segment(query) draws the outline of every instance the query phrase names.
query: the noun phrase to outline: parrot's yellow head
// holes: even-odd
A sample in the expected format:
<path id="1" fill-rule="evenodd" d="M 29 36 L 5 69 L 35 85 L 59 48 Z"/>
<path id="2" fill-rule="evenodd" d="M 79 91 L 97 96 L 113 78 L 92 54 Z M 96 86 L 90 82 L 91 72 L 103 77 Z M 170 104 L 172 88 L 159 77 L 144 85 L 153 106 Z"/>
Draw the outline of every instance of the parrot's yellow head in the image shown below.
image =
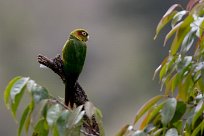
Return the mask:
<path id="1" fill-rule="evenodd" d="M 89 36 L 86 30 L 82 29 L 77 29 L 73 30 L 70 34 L 70 37 L 73 37 L 83 42 L 84 42 L 88 41 L 89 37 Z"/>

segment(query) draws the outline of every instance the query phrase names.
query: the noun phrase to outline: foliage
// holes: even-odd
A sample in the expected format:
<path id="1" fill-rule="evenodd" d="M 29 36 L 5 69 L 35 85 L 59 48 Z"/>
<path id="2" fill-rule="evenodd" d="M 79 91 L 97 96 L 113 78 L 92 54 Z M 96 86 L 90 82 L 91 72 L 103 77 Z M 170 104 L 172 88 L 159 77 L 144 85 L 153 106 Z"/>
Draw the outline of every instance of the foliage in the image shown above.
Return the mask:
<path id="1" fill-rule="evenodd" d="M 161 19 L 156 29 L 155 39 L 166 25 L 171 24 L 171 30 L 165 35 L 164 44 L 170 43 L 170 48 L 168 56 L 166 56 L 159 67 L 155 70 L 154 77 L 158 74 L 161 85 L 161 90 L 163 90 L 165 94 L 153 97 L 140 108 L 136 115 L 132 125 L 128 124 L 123 127 L 117 134 L 116 136 L 179 136 L 199 136 L 204 135 L 204 70 L 204 0 L 190 0 L 185 10 L 181 5 L 177 4 L 172 5 Z M 83 123 L 86 122 L 84 115 L 90 119 L 94 116 L 99 126 L 101 136 L 105 135 L 104 134 L 102 123 L 102 113 L 93 104 L 89 102 L 74 109 L 70 109 L 63 104 L 63 101 L 54 97 L 43 87 L 35 83 L 36 82 L 27 77 L 15 77 L 9 83 L 4 93 L 4 98 L 6 106 L 10 109 L 13 116 L 16 120 L 17 111 L 25 93 L 27 91 L 31 97 L 30 98 L 30 102 L 24 107 L 24 111 L 20 114 L 21 118 L 19 123 L 18 136 L 22 134 L 24 129 L 28 135 L 30 126 L 33 128 L 32 133 L 33 136 L 46 136 L 50 133 L 54 136 L 69 136 L 90 135 L 83 127 Z M 35 119 L 33 115 L 36 114 L 37 105 L 41 105 L 40 115 Z"/>
<path id="2" fill-rule="evenodd" d="M 167 24 L 171 23 L 171 30 L 166 35 L 164 41 L 164 45 L 166 45 L 168 40 L 172 39 L 168 56 L 164 59 L 159 67 L 155 71 L 154 77 L 158 72 L 161 85 L 161 90 L 164 90 L 164 95 L 155 96 L 143 105 L 136 115 L 133 125 L 127 125 L 123 127 L 117 135 L 118 136 L 122 136 L 126 135 L 131 136 L 147 136 L 151 135 L 156 136 L 193 136 L 200 136 L 204 134 L 204 121 L 203 117 L 204 111 L 204 0 L 190 0 L 185 10 L 180 4 L 175 4 L 170 7 L 157 26 L 155 38 L 157 37 L 160 32 Z M 139 125 L 138 120 L 142 120 Z"/>
<path id="3" fill-rule="evenodd" d="M 18 129 L 18 136 L 21 136 L 24 129 L 27 134 L 29 134 L 29 128 L 31 127 L 33 128 L 32 132 L 32 136 L 48 136 L 49 132 L 54 136 L 69 136 L 71 135 L 76 136 L 80 136 L 81 133 L 88 134 L 83 128 L 83 124 L 85 121 L 83 117 L 85 115 L 91 118 L 94 114 L 97 122 L 101 122 L 102 118 L 102 116 L 100 112 L 91 102 L 87 102 L 84 106 L 82 105 L 72 110 L 65 106 L 62 101 L 50 95 L 48 91 L 43 87 L 35 83 L 36 82 L 27 77 L 20 77 L 20 76 L 12 79 L 6 88 L 4 94 L 4 98 L 6 106 L 10 109 L 14 119 L 17 119 L 16 114 L 19 107 L 21 108 L 20 103 L 22 100 L 27 98 L 27 95 L 24 97 L 26 90 L 30 96 L 30 102 L 25 106 L 23 112 L 19 115 L 21 115 Z M 40 115 L 35 119 L 36 115 L 37 105 L 41 105 Z M 103 128 L 101 123 L 100 124 L 99 128 Z M 103 136 L 103 130 L 100 130 L 100 131 Z M 21 104 L 24 105 L 24 103 Z"/>

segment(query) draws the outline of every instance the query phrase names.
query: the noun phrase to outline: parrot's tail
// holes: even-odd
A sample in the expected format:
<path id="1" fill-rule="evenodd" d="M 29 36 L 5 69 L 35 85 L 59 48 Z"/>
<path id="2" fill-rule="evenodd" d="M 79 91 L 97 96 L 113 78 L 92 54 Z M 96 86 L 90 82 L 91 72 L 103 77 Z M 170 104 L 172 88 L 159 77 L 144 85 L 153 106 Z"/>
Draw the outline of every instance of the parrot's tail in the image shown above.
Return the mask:
<path id="1" fill-rule="evenodd" d="M 65 105 L 68 106 L 70 105 L 71 108 L 73 108 L 75 99 L 74 92 L 75 90 L 75 86 L 77 79 L 73 79 L 72 77 L 72 80 L 67 80 L 65 84 Z"/>

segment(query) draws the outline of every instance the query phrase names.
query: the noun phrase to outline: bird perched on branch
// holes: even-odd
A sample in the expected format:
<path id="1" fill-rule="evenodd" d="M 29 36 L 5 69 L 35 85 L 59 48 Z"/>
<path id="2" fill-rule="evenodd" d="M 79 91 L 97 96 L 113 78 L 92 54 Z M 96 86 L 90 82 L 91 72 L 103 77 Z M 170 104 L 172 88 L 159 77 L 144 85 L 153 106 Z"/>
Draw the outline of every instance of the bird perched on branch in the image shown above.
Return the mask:
<path id="1" fill-rule="evenodd" d="M 62 59 L 64 67 L 65 77 L 66 78 L 65 85 L 65 105 L 69 106 L 69 104 L 72 109 L 74 105 L 74 97 L 75 85 L 81 72 L 83 68 L 86 56 L 86 53 L 87 47 L 85 42 L 88 41 L 89 36 L 86 30 L 82 29 L 75 29 L 70 33 L 70 37 L 69 38 L 66 42 L 62 50 Z"/>

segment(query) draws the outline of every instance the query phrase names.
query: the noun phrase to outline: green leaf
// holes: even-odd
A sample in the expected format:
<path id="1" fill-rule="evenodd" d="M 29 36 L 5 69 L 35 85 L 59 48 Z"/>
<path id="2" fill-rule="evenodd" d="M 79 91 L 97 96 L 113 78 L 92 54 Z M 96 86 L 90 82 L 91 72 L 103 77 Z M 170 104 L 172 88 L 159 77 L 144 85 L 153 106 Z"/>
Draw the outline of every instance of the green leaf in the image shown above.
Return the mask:
<path id="1" fill-rule="evenodd" d="M 194 31 L 196 35 L 196 36 L 200 38 L 202 35 L 202 33 L 200 33 L 204 30 L 202 30 L 203 28 L 201 26 L 204 20 L 204 17 L 202 17 L 194 16 L 194 20 L 195 20 L 191 25 L 192 31 Z"/>
<path id="2" fill-rule="evenodd" d="M 186 122 L 184 122 L 185 124 L 186 131 L 189 133 L 191 133 L 192 127 L 192 120 L 194 115 L 195 107 L 190 107 L 185 110 L 187 110 L 184 116 L 185 119 L 186 117 Z"/>
<path id="3" fill-rule="evenodd" d="M 188 74 L 185 78 L 183 77 L 184 78 L 182 83 L 179 84 L 178 89 L 178 94 L 177 98 L 178 98 L 184 101 L 184 102 L 188 101 L 189 97 L 187 97 L 191 94 L 189 94 L 193 85 L 192 77 L 191 74 Z"/>
<path id="4" fill-rule="evenodd" d="M 30 78 L 24 77 L 21 78 L 15 82 L 11 89 L 10 93 L 10 97 L 12 102 L 11 104 L 11 108 L 12 114 L 15 119 L 16 115 L 16 112 L 22 97 L 24 93 L 25 86 L 27 83 L 29 79 Z"/>
<path id="5" fill-rule="evenodd" d="M 177 58 L 180 59 L 180 60 L 177 65 L 177 72 L 180 73 L 184 74 L 188 69 L 188 67 L 192 62 L 192 56 L 186 56 L 185 57 L 181 57 Z"/>
<path id="6" fill-rule="evenodd" d="M 58 129 L 56 125 L 55 124 L 52 130 L 54 131 L 52 131 L 53 135 L 54 136 L 60 136 Z M 64 136 L 63 134 L 62 136 Z"/>
<path id="7" fill-rule="evenodd" d="M 172 85 L 171 88 L 172 92 L 175 90 L 179 83 L 181 79 L 180 73 L 179 75 L 178 73 L 174 75 L 171 80 L 172 81 Z"/>
<path id="8" fill-rule="evenodd" d="M 103 117 L 103 115 L 100 109 L 96 108 L 95 113 L 101 120 Z"/>
<path id="9" fill-rule="evenodd" d="M 148 101 L 141 107 L 137 113 L 135 118 L 134 121 L 134 126 L 140 118 L 155 104 L 160 100 L 165 97 L 163 96 L 165 95 L 159 95 L 157 96 L 156 96 L 152 98 Z"/>
<path id="10" fill-rule="evenodd" d="M 156 121 L 155 120 L 155 118 L 160 117 L 160 111 L 162 108 L 164 103 L 163 102 L 161 103 L 160 104 L 153 107 L 152 107 L 146 115 L 144 119 L 143 119 L 139 128 L 139 130 L 147 129 L 149 125 L 152 126 L 151 124 L 155 124 L 154 125 L 156 124 L 152 122 Z M 146 130 L 145 132 L 147 132 Z"/>
<path id="11" fill-rule="evenodd" d="M 28 77 L 21 77 L 20 79 L 15 82 L 11 88 L 10 95 L 10 97 L 13 103 L 17 102 L 16 101 L 15 99 L 17 95 L 21 92 L 27 83 L 29 79 Z"/>
<path id="12" fill-rule="evenodd" d="M 154 125 L 157 126 L 161 126 L 162 125 L 161 118 L 161 113 L 159 113 L 159 114 L 154 117 L 156 118 L 152 118 L 154 119 L 150 122 Z"/>
<path id="13" fill-rule="evenodd" d="M 174 116 L 176 110 L 177 100 L 174 98 L 170 98 L 168 99 L 167 99 L 163 106 L 163 108 L 161 112 L 161 120 L 163 125 L 165 126 L 171 121 Z"/>
<path id="14" fill-rule="evenodd" d="M 159 65 L 159 68 L 158 66 L 154 73 L 153 77 L 153 81 L 154 80 L 158 72 L 161 70 L 162 66 L 163 65 Z"/>
<path id="15" fill-rule="evenodd" d="M 57 104 L 53 105 L 48 109 L 46 117 L 47 122 L 49 126 L 53 126 L 54 122 L 55 123 L 59 116 L 62 111 L 62 109 L 61 105 Z"/>
<path id="16" fill-rule="evenodd" d="M 183 120 L 180 120 L 174 123 L 173 124 L 173 125 L 177 130 L 179 134 L 183 133 L 183 123 L 184 125 L 183 121 L 184 122 Z"/>
<path id="17" fill-rule="evenodd" d="M 198 87 L 203 94 L 204 90 L 204 69 L 201 69 L 201 77 L 198 81 Z"/>
<path id="18" fill-rule="evenodd" d="M 165 129 L 166 128 L 162 128 L 158 129 L 154 132 L 152 136 L 161 136 L 163 132 Z"/>
<path id="19" fill-rule="evenodd" d="M 82 110 L 83 106 L 82 104 L 81 106 L 80 106 L 75 109 L 74 110 L 71 114 L 68 119 L 68 122 L 66 127 L 68 128 L 72 128 L 80 122 L 83 117 L 85 113 L 86 112 Z"/>
<path id="20" fill-rule="evenodd" d="M 203 113 L 204 107 L 203 100 L 200 100 L 195 109 L 195 111 L 192 121 L 192 128 L 196 127 L 195 126 L 195 124 L 196 122 Z"/>
<path id="21" fill-rule="evenodd" d="M 162 28 L 172 19 L 177 12 L 175 9 L 178 7 L 181 7 L 181 5 L 177 4 L 175 4 L 171 6 L 162 18 L 159 23 L 156 29 L 156 33 L 154 38 L 155 40 L 157 36 Z"/>
<path id="22" fill-rule="evenodd" d="M 18 129 L 18 136 L 21 136 L 21 133 L 25 123 L 27 117 L 30 111 L 30 105 L 28 105 L 25 109 L 21 117 L 20 124 L 18 125 L 20 125 Z"/>
<path id="23" fill-rule="evenodd" d="M 70 115 L 70 112 L 68 110 L 64 110 L 60 115 L 56 122 L 55 126 L 57 127 L 55 128 L 59 135 L 60 136 L 65 136 L 66 128 L 67 121 Z"/>
<path id="24" fill-rule="evenodd" d="M 176 13 L 172 20 L 171 24 L 172 28 L 180 21 L 182 20 L 183 16 L 185 16 L 188 12 L 185 10 L 181 10 L 183 11 L 178 11 L 180 12 Z"/>
<path id="25" fill-rule="evenodd" d="M 204 123 L 202 123 L 201 126 L 201 135 L 203 135 L 204 131 Z"/>
<path id="26" fill-rule="evenodd" d="M 175 55 L 181 44 L 185 36 L 190 30 L 190 28 L 188 29 L 181 29 L 176 32 L 176 35 L 171 46 L 170 52 L 171 50 L 171 55 Z"/>
<path id="27" fill-rule="evenodd" d="M 81 131 L 82 122 L 79 123 L 81 124 L 77 124 L 74 128 L 68 129 L 66 131 L 65 136 L 81 136 L 81 132 L 80 129 Z"/>
<path id="28" fill-rule="evenodd" d="M 47 99 L 49 98 L 48 91 L 43 87 L 35 83 L 35 81 L 31 80 L 30 80 L 27 85 L 28 92 L 29 90 L 32 94 L 33 98 L 36 103 L 38 103 L 42 100 Z"/>
<path id="29" fill-rule="evenodd" d="M 176 55 L 173 56 L 169 55 L 167 60 L 165 64 L 163 66 L 160 72 L 160 80 L 162 80 L 162 83 L 165 83 L 167 79 L 169 79 L 170 76 L 171 78 L 171 73 L 173 73 L 175 71 L 176 67 L 175 67 L 177 59 L 178 61 L 178 56 Z"/>
<path id="30" fill-rule="evenodd" d="M 48 124 L 45 118 L 41 118 L 43 119 L 40 119 L 36 125 L 35 125 L 33 134 L 31 135 L 34 136 L 48 136 L 49 130 Z"/>
<path id="31" fill-rule="evenodd" d="M 153 78 L 154 80 L 154 78 L 159 70 L 160 70 L 160 74 L 161 74 L 161 68 L 163 68 L 164 64 L 165 66 L 169 58 L 168 56 L 166 57 L 165 57 L 160 66 L 155 70 Z M 159 75 L 160 77 L 160 81 L 162 77 L 161 76 L 162 75 Z"/>
<path id="32" fill-rule="evenodd" d="M 80 135 L 80 131 L 82 124 L 82 120 L 81 120 L 85 113 L 85 111 L 81 111 L 83 107 L 84 106 L 79 106 L 79 108 L 77 108 L 73 111 L 71 112 L 67 110 L 61 111 L 59 107 L 55 105 L 48 109 L 47 118 L 48 124 L 53 126 L 54 127 L 53 134 L 57 136 L 68 136 L 72 135 L 76 136 Z"/>
<path id="33" fill-rule="evenodd" d="M 129 124 L 125 125 L 116 135 L 117 136 L 123 136 L 127 133 L 128 129 L 130 126 Z"/>
<path id="34" fill-rule="evenodd" d="M 200 62 L 195 64 L 194 73 L 195 73 L 201 70 L 202 69 L 204 69 L 204 62 Z"/>
<path id="35" fill-rule="evenodd" d="M 202 35 L 204 31 L 204 19 L 203 19 L 199 26 L 198 37 L 200 38 Z"/>
<path id="36" fill-rule="evenodd" d="M 154 109 L 150 109 L 145 117 L 142 122 L 139 128 L 139 130 L 143 130 L 146 126 L 147 127 L 148 124 L 150 119 L 149 119 L 153 110 Z"/>
<path id="37" fill-rule="evenodd" d="M 188 34 L 184 37 L 181 47 L 181 53 L 184 54 L 188 52 L 192 46 L 195 40 L 195 37 L 194 32 L 191 32 L 187 33 Z"/>
<path id="38" fill-rule="evenodd" d="M 146 122 L 147 124 L 154 120 L 156 117 L 156 116 L 161 115 L 159 113 L 160 111 L 163 107 L 164 103 L 163 102 L 157 106 L 154 107 L 151 112 L 149 116 L 147 116 L 147 121 Z"/>
<path id="39" fill-rule="evenodd" d="M 156 131 L 156 129 L 159 129 L 155 126 L 157 125 L 152 124 L 148 124 L 144 129 L 138 129 L 141 130 L 146 133 L 150 134 Z M 133 128 L 133 130 L 134 130 L 134 129 Z"/>
<path id="40" fill-rule="evenodd" d="M 169 129 L 166 133 L 165 136 L 178 136 L 178 133 L 176 129 L 174 128 Z"/>
<path id="41" fill-rule="evenodd" d="M 168 70 L 168 64 L 166 64 L 161 68 L 160 72 L 159 77 L 160 75 L 160 80 L 162 80 L 162 79 L 166 74 Z"/>
<path id="42" fill-rule="evenodd" d="M 52 106 L 51 105 L 47 100 L 42 107 L 42 109 L 41 113 L 42 117 L 46 118 L 47 116 L 48 109 Z"/>
<path id="43" fill-rule="evenodd" d="M 97 108 L 95 108 L 95 111 L 94 116 L 98 125 L 99 129 L 100 136 L 105 136 L 105 131 L 104 130 L 102 118 L 102 114 L 100 110 Z"/>
<path id="44" fill-rule="evenodd" d="M 73 110 L 68 118 L 68 120 L 66 126 L 67 130 L 66 128 L 66 136 L 80 136 L 81 130 L 80 132 L 83 122 L 82 124 L 82 119 L 85 114 L 85 112 L 83 109 L 82 111 L 83 105 L 82 105 Z"/>
<path id="45" fill-rule="evenodd" d="M 176 107 L 175 115 L 174 116 L 172 120 L 171 121 L 172 123 L 176 122 L 181 119 L 184 114 L 186 110 L 186 104 L 184 102 L 180 101 L 178 101 Z"/>
<path id="46" fill-rule="evenodd" d="M 6 88 L 4 92 L 4 100 L 7 107 L 8 109 L 9 107 L 9 103 L 10 93 L 13 86 L 19 79 L 22 79 L 20 78 L 22 77 L 18 76 L 14 78 L 9 82 L 9 83 Z"/>
<path id="47" fill-rule="evenodd" d="M 202 128 L 204 124 L 204 120 L 202 120 L 202 121 L 193 131 L 191 135 L 192 136 L 198 136 L 198 134 L 201 130 L 201 128 Z M 201 133 L 203 133 L 202 131 Z"/>
<path id="48" fill-rule="evenodd" d="M 177 31 L 183 23 L 184 22 L 181 22 L 179 23 L 171 29 L 165 37 L 164 44 L 163 45 L 165 46 L 167 41 L 176 33 L 174 32 L 178 32 Z"/>
<path id="49" fill-rule="evenodd" d="M 182 41 L 183 43 L 184 38 L 188 33 L 191 30 L 190 25 L 193 21 L 193 17 L 192 16 L 188 16 L 184 21 L 177 31 L 176 34 L 176 35 L 172 43 L 171 48 L 171 55 L 175 55 L 177 51 L 181 45 Z"/>
<path id="50" fill-rule="evenodd" d="M 29 104 L 29 113 L 26 119 L 24 127 L 25 127 L 25 130 L 27 134 L 29 129 L 31 121 L 32 117 L 31 119 L 33 111 L 35 107 L 35 105 L 34 101 L 30 101 L 32 102 Z"/>

